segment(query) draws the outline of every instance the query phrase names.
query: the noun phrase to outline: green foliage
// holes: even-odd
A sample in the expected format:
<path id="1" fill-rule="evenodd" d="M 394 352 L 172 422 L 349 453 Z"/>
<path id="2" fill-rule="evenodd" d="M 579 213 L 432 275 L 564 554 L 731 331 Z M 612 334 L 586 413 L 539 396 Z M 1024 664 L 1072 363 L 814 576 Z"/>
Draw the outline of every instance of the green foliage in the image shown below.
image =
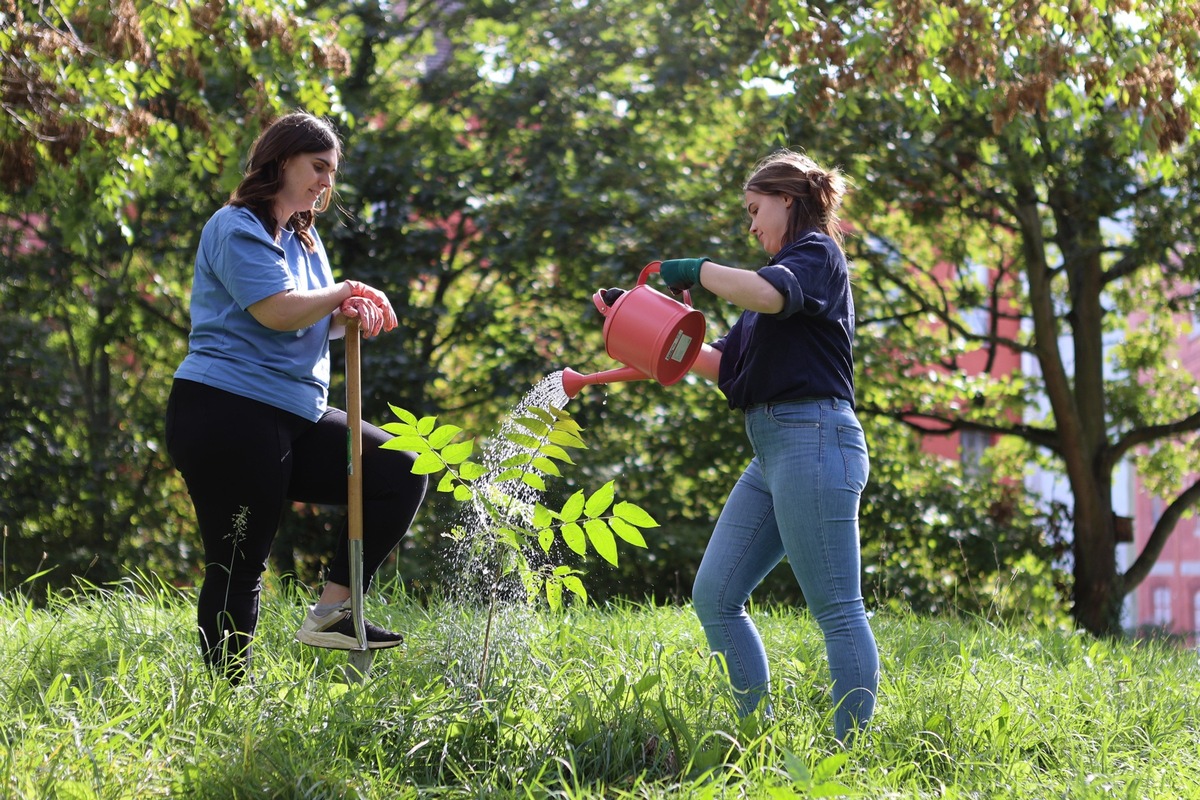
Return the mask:
<path id="1" fill-rule="evenodd" d="M 4 374 L 13 376 L 13 391 L 4 398 L 0 444 L 0 514 L 6 527 L 5 578 L 14 579 L 48 558 L 56 584 L 68 587 L 79 574 L 99 582 L 116 577 L 127 560 L 185 580 L 197 565 L 191 510 L 181 481 L 168 465 L 161 433 L 171 373 L 184 352 L 188 327 L 185 304 L 199 228 L 239 179 L 241 157 L 263 121 L 301 101 L 319 114 L 338 110 L 334 77 L 345 54 L 329 37 L 329 26 L 307 19 L 295 2 L 178 4 L 138 1 L 112 5 L 70 0 L 58 3 L 15 2 L 0 8 L 0 48 L 5 66 L 5 99 L 0 125 L 0 319 Z"/>
<path id="2" fill-rule="evenodd" d="M 1195 377 L 1176 367 L 1172 353 L 1190 320 L 1200 268 L 1197 158 L 1200 153 L 1200 88 L 1192 78 L 1199 66 L 1196 4 L 1180 0 L 1155 5 L 1042 3 L 1036 14 L 979 0 L 903 3 L 834 2 L 817 8 L 772 1 L 752 4 L 752 12 L 770 36 L 748 74 L 782 81 L 792 101 L 784 138 L 847 170 L 856 187 L 847 209 L 857 273 L 862 409 L 929 433 L 973 432 L 995 438 L 1014 437 L 1052 457 L 1072 488 L 1074 616 L 1092 631 L 1117 632 L 1121 596 L 1146 576 L 1170 529 L 1158 530 L 1127 572 L 1117 570 L 1112 509 L 1113 469 L 1145 445 L 1156 455 L 1138 460 L 1150 486 L 1190 505 L 1197 489 L 1182 461 L 1200 424 L 1194 409 Z"/>
<path id="3" fill-rule="evenodd" d="M 507 569 L 516 569 L 529 599 L 543 595 L 551 610 L 562 610 L 564 590 L 587 602 L 587 593 L 577 569 L 532 557 L 537 551 L 549 557 L 557 539 L 578 556 L 586 556 L 589 548 L 614 567 L 618 562 L 617 538 L 634 547 L 647 547 L 641 530 L 658 526 L 652 516 L 635 504 L 616 500 L 615 481 L 609 481 L 589 495 L 576 490 L 557 511 L 530 497 L 540 497 L 546 490 L 546 476 L 563 477 L 559 464 L 575 464 L 567 450 L 586 448 L 581 427 L 563 409 L 526 405 L 512 422 L 517 429 L 500 431 L 503 457 L 492 470 L 470 458 L 474 449 L 474 440 L 455 441 L 463 429 L 453 424 L 438 424 L 435 416 L 420 417 L 395 405 L 390 408 L 400 421 L 384 424 L 383 429 L 395 436 L 381 447 L 417 453 L 413 471 L 418 474 L 442 474 L 436 489 L 481 512 L 459 528 L 456 537 L 481 543 L 483 549 L 503 548 L 508 558 L 501 558 Z"/>

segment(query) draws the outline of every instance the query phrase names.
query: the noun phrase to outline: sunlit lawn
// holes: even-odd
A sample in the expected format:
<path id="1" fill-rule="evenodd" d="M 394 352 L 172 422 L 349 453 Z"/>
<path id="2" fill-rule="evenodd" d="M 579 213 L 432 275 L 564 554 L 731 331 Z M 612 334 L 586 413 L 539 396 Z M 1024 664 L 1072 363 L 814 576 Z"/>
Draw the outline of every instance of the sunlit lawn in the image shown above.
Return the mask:
<path id="1" fill-rule="evenodd" d="M 344 679 L 345 654 L 308 648 L 291 640 L 303 601 L 272 589 L 264 599 L 254 681 L 235 689 L 210 678 L 197 659 L 191 597 L 137 581 L 113 591 L 89 592 L 37 609 L 18 591 L 0 603 L 4 664 L 0 695 L 0 796 L 14 798 L 651 797 L 1200 798 L 1200 671 L 1195 653 L 1160 644 L 1097 641 L 1084 634 L 1018 629 L 977 620 L 875 616 L 883 667 L 879 712 L 872 728 L 847 752 L 832 740 L 823 649 L 819 632 L 806 613 L 773 607 L 756 611 L 772 657 L 777 719 L 738 724 L 690 608 L 629 605 L 552 614 L 520 608 L 499 615 L 482 668 L 486 609 L 421 605 L 387 589 L 368 600 L 368 612 L 406 632 L 406 647 L 380 654 L 367 681 L 356 685 Z"/>

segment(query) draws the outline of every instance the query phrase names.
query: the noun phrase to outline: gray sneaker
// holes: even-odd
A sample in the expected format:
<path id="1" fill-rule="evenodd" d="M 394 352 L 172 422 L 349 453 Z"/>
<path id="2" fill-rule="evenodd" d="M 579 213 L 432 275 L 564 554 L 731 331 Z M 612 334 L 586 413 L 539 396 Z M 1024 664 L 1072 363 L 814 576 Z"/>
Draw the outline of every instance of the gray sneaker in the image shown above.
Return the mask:
<path id="1" fill-rule="evenodd" d="M 324 616 L 315 616 L 310 609 L 295 636 L 296 641 L 312 646 L 330 649 L 349 650 L 358 650 L 358 643 L 354 628 L 351 607 L 347 605 Z M 404 638 L 401 634 L 383 629 L 375 625 L 368 620 L 364 620 L 368 648 L 373 649 L 389 648 L 402 644 Z"/>

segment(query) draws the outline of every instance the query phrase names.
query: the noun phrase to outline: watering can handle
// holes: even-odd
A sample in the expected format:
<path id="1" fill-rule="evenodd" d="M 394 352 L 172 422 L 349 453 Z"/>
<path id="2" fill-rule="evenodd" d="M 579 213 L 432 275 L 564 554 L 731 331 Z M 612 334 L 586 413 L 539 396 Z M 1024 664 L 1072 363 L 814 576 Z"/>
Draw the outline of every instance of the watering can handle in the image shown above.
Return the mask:
<path id="1" fill-rule="evenodd" d="M 638 281 L 638 285 L 644 285 L 650 275 L 660 272 L 661 261 L 653 261 L 646 265 L 641 272 Z M 690 291 L 684 290 L 682 293 L 684 304 L 690 307 L 692 306 Z"/>

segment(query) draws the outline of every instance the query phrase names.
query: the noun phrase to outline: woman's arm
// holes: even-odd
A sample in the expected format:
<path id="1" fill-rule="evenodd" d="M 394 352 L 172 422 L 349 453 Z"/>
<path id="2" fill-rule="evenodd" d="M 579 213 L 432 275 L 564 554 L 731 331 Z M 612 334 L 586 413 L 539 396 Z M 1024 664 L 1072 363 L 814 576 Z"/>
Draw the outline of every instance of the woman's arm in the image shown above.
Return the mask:
<path id="1" fill-rule="evenodd" d="M 715 383 L 719 378 L 719 370 L 722 351 L 703 343 L 701 350 L 689 371 Z"/>
<path id="2" fill-rule="evenodd" d="M 381 331 L 389 331 L 396 327 L 398 320 L 385 294 L 357 281 L 346 281 L 326 288 L 306 291 L 288 290 L 270 296 L 253 304 L 247 309 L 261 325 L 277 331 L 293 331 L 309 327 L 330 314 L 336 314 L 332 320 L 335 331 L 331 339 L 344 334 L 344 329 L 336 331 L 339 326 L 344 326 L 346 317 L 358 317 L 362 322 L 365 336 L 372 337 Z"/>
<path id="3" fill-rule="evenodd" d="M 784 308 L 784 297 L 772 284 L 760 276 L 755 271 L 724 266 L 708 260 L 704 262 L 700 270 L 699 283 L 710 292 L 748 311 L 772 314 L 777 313 Z"/>
<path id="4" fill-rule="evenodd" d="M 305 291 L 289 290 L 277 293 L 251 304 L 247 310 L 259 323 L 270 329 L 278 331 L 292 331 L 304 329 L 329 316 L 339 309 L 342 303 L 352 295 L 348 283 L 342 282 L 329 287 Z"/>

